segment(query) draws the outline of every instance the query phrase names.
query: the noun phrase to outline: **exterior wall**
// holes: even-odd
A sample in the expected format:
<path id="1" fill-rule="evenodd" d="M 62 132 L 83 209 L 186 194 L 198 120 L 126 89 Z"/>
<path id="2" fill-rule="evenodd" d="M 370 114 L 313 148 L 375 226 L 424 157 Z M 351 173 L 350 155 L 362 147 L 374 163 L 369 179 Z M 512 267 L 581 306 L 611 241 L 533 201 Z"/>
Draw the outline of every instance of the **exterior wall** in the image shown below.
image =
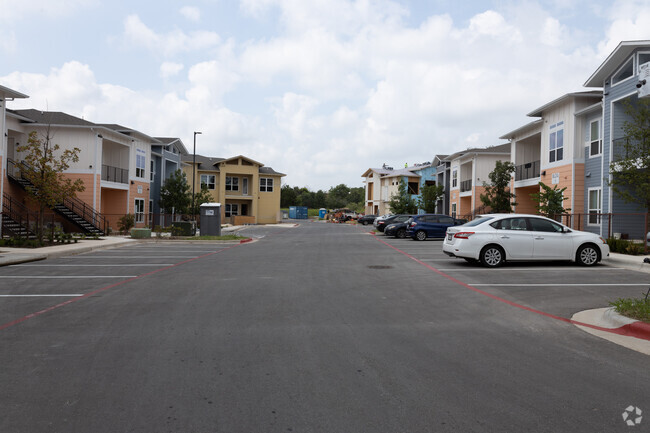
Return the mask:
<path id="1" fill-rule="evenodd" d="M 532 200 L 531 195 L 539 192 L 541 188 L 537 185 L 532 186 L 520 187 L 515 189 L 515 200 L 517 204 L 514 208 L 516 213 L 537 214 L 536 203 Z"/>
<path id="2" fill-rule="evenodd" d="M 101 206 L 100 211 L 105 217 L 109 226 L 113 232 L 118 232 L 118 220 L 128 212 L 128 191 L 124 190 L 111 189 L 107 188 L 102 188 Z"/>
<path id="3" fill-rule="evenodd" d="M 132 181 L 129 188 L 128 201 L 128 213 L 135 214 L 135 199 L 144 199 L 144 218 L 143 222 L 136 222 L 135 227 L 140 228 L 148 226 L 149 200 L 149 183 L 144 181 Z"/>
<path id="4" fill-rule="evenodd" d="M 569 207 L 573 197 L 572 185 L 573 173 L 574 168 L 572 164 L 566 164 L 562 166 L 557 166 L 551 169 L 546 169 L 546 173 L 542 172 L 540 179 L 546 185 L 552 188 L 556 186 L 560 189 L 567 187 L 567 189 L 564 193 L 564 197 L 568 197 L 565 201 L 565 207 Z M 557 179 L 557 183 L 553 183 L 553 176 L 555 175 Z M 584 200 L 582 191 L 580 191 L 580 196 L 582 201 Z M 582 166 L 580 173 L 584 173 L 584 169 Z M 584 190 L 584 183 L 583 188 Z"/>

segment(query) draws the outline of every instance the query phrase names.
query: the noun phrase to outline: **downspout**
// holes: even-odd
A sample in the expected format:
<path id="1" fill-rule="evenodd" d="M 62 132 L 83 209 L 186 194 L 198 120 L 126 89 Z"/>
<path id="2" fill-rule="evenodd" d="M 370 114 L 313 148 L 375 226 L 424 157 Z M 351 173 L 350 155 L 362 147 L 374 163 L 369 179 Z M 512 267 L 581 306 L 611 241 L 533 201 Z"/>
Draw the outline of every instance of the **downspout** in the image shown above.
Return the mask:
<path id="1" fill-rule="evenodd" d="M 0 239 L 2 236 L 2 223 L 4 200 L 4 185 L 6 177 L 7 157 L 7 144 L 6 121 L 6 113 L 5 108 L 6 102 L 4 99 L 0 99 L 0 114 L 2 121 L 2 128 L 0 132 L 2 135 L 2 140 L 0 150 L 0 152 L 3 158 L 2 161 L 2 165 L 0 169 Z"/>

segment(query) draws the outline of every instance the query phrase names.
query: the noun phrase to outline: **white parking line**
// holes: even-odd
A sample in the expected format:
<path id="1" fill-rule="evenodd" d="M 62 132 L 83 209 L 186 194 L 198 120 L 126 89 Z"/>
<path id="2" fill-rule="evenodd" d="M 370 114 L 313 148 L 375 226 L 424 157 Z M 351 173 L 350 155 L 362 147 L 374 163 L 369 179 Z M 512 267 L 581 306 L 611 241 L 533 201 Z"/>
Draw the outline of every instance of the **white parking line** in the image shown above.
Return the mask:
<path id="1" fill-rule="evenodd" d="M 590 271 L 588 272 L 603 270 L 601 271 L 610 270 L 621 270 L 625 268 L 607 267 L 590 268 L 588 269 L 580 267 L 551 267 L 529 268 L 500 268 L 494 269 L 478 268 L 474 268 L 458 267 L 456 268 L 444 268 L 446 269 L 439 268 L 438 270 L 443 272 L 458 271 L 462 272 L 483 271 L 493 272 L 494 271 L 537 271 L 544 270 L 542 271 L 553 270 L 565 270 L 575 272 L 573 271 L 579 270 Z"/>
<path id="2" fill-rule="evenodd" d="M 80 297 L 84 295 L 82 294 L 19 294 L 14 294 L 4 295 L 0 294 L 0 298 L 19 297 Z"/>
<path id="3" fill-rule="evenodd" d="M 8 267 L 128 267 L 151 266 L 171 266 L 174 264 L 168 264 L 156 263 L 154 264 L 25 264 L 11 265 Z"/>
<path id="4" fill-rule="evenodd" d="M 561 283 L 535 283 L 513 284 L 471 284 L 469 285 L 474 286 L 507 287 L 519 287 L 542 286 L 549 286 L 553 287 L 562 286 L 617 286 L 648 286 L 648 283 L 587 283 L 569 284 L 559 282 Z"/>
<path id="5" fill-rule="evenodd" d="M 74 259 L 72 260 L 81 259 L 101 259 L 110 258 L 133 259 L 154 259 L 164 258 L 169 259 L 169 258 L 173 259 L 180 258 L 178 259 L 194 258 L 199 257 L 195 255 L 189 256 L 158 256 L 154 255 L 146 256 L 130 256 L 126 255 L 114 256 L 104 256 L 98 255 L 88 256 L 78 255 L 76 256 L 64 257 L 60 257 L 60 259 Z"/>
<path id="6" fill-rule="evenodd" d="M 82 275 L 76 276 L 30 276 L 12 275 L 14 276 L 1 275 L 0 279 L 76 279 L 83 278 L 87 279 L 98 278 L 104 279 L 105 278 L 134 278 L 138 275 L 122 275 L 108 276 L 94 275 L 86 276 Z"/>

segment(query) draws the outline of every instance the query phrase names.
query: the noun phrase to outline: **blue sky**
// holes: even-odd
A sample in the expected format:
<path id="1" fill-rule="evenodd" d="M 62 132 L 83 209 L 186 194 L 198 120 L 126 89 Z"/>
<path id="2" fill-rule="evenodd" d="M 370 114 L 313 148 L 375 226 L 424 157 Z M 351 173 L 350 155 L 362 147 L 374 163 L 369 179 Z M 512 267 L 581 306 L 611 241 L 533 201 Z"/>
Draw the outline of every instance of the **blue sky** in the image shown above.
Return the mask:
<path id="1" fill-rule="evenodd" d="M 0 0 L 0 84 L 30 95 L 28 100 L 9 103 L 9 108 L 35 108 L 66 112 L 99 123 L 119 123 L 154 136 L 179 136 L 191 148 L 193 130 L 204 132 L 197 140 L 197 153 L 221 158 L 243 154 L 289 175 L 283 180 L 290 185 L 324 190 L 341 183 L 360 187 L 362 174 L 368 167 L 417 163 L 470 147 L 502 144 L 498 137 L 530 121 L 524 114 L 568 92 L 585 90 L 582 85 L 621 40 L 650 39 L 650 1 L 574 1 L 326 0 L 221 0 L 173 1 L 33 0 L 26 2 Z"/>

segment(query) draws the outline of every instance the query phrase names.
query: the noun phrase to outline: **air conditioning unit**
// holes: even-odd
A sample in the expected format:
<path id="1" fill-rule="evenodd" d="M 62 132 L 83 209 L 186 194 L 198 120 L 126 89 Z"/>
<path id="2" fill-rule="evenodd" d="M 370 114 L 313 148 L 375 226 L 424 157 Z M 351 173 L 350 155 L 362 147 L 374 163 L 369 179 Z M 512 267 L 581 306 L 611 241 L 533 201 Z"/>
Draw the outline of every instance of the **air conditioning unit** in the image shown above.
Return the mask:
<path id="1" fill-rule="evenodd" d="M 638 82 L 636 86 L 638 90 L 637 92 L 638 98 L 650 97 L 650 62 L 647 62 L 639 66 Z"/>

